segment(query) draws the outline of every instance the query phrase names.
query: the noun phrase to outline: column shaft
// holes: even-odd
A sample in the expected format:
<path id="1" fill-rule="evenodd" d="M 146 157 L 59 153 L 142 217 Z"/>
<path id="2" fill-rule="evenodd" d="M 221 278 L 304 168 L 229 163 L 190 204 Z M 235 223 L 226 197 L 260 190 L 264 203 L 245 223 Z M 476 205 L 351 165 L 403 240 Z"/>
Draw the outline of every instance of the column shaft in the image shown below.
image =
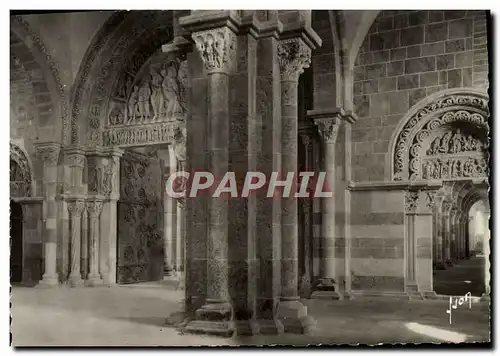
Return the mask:
<path id="1" fill-rule="evenodd" d="M 87 207 L 90 219 L 89 234 L 90 249 L 89 250 L 89 273 L 87 277 L 87 283 L 89 286 L 98 285 L 104 283 L 99 272 L 99 252 L 100 228 L 99 224 L 100 222 L 99 218 L 103 208 L 103 201 L 94 200 L 87 202 Z"/>
<path id="2" fill-rule="evenodd" d="M 57 205 L 55 198 L 57 190 L 58 165 L 60 150 L 60 145 L 52 143 L 37 145 L 37 155 L 44 165 L 44 171 L 43 175 L 44 185 L 44 197 L 46 201 L 45 221 L 43 234 L 44 238 L 44 273 L 39 285 L 49 286 L 56 285 L 60 282 L 56 267 L 57 253 L 57 210 Z"/>
<path id="3" fill-rule="evenodd" d="M 80 200 L 74 201 L 68 201 L 68 209 L 70 213 L 71 217 L 71 243 L 70 258 L 71 264 L 69 280 L 70 285 L 75 286 L 80 286 L 83 282 L 81 275 L 81 229 L 81 217 L 84 207 L 84 201 Z"/>

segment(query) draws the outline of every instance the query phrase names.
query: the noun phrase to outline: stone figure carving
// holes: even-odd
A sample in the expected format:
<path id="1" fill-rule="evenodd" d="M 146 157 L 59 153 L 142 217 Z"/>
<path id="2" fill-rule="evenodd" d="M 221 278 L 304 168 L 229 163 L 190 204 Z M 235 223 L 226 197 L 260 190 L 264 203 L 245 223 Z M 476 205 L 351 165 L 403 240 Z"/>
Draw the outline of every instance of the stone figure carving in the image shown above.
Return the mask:
<path id="1" fill-rule="evenodd" d="M 175 67 L 171 65 L 166 70 L 162 70 L 162 74 L 164 78 L 162 84 L 162 88 L 164 97 L 166 104 L 166 116 L 169 117 L 179 112 L 180 107 L 178 99 L 179 93 L 179 87 L 176 78 L 176 72 Z"/>
<path id="2" fill-rule="evenodd" d="M 139 86 L 135 85 L 129 99 L 128 108 L 128 117 L 127 124 L 131 124 L 139 114 Z"/>
<path id="3" fill-rule="evenodd" d="M 207 70 L 210 71 L 216 69 L 231 69 L 233 64 L 235 51 L 235 34 L 227 27 L 226 27 L 216 29 L 194 33 L 192 35 Z"/>
<path id="4" fill-rule="evenodd" d="M 453 154 L 463 152 L 480 151 L 482 147 L 480 140 L 469 135 L 467 137 L 458 129 L 454 134 L 450 131 L 446 133 L 443 137 L 438 137 L 433 140 L 427 152 L 428 155 L 447 154 Z"/>
<path id="5" fill-rule="evenodd" d="M 149 103 L 151 95 L 151 90 L 149 85 L 148 82 L 144 82 L 140 88 L 139 91 L 138 95 L 139 111 L 139 116 L 141 120 L 141 122 L 143 122 L 150 117 L 150 103 Z"/>
<path id="6" fill-rule="evenodd" d="M 185 60 L 180 63 L 178 72 L 177 77 L 180 85 L 179 100 L 179 104 L 183 113 L 187 111 L 187 97 L 188 75 L 188 64 L 187 60 Z"/>
<path id="7" fill-rule="evenodd" d="M 158 120 L 163 109 L 164 103 L 164 98 L 162 92 L 162 78 L 158 72 L 152 71 L 152 75 L 151 86 L 152 90 L 151 97 L 151 105 L 153 108 L 154 115 L 152 121 Z"/>
<path id="8" fill-rule="evenodd" d="M 110 125 L 122 125 L 124 122 L 124 115 L 121 109 L 117 107 L 116 107 L 111 110 L 109 118 Z"/>
<path id="9" fill-rule="evenodd" d="M 450 179 L 472 177 L 485 177 L 487 174 L 487 164 L 485 158 L 456 158 L 444 159 L 440 158 L 435 160 L 430 159 L 425 161 L 422 165 L 423 175 L 423 179 Z"/>

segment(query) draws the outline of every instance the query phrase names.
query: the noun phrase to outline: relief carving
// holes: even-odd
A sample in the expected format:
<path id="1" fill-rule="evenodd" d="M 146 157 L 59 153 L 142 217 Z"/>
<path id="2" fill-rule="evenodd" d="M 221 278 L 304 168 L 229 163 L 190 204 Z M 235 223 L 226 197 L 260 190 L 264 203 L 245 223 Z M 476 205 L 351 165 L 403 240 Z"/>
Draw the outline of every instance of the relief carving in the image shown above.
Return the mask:
<path id="1" fill-rule="evenodd" d="M 207 71 L 226 70 L 232 70 L 234 65 L 236 50 L 236 37 L 230 28 L 225 27 L 205 31 L 193 33 L 192 37 L 204 63 Z"/>
<path id="2" fill-rule="evenodd" d="M 41 146 L 36 147 L 38 158 L 46 163 L 44 164 L 57 165 L 59 157 L 60 150 L 60 146 L 58 145 L 45 145 Z"/>
<path id="3" fill-rule="evenodd" d="M 298 81 L 300 74 L 302 74 L 305 68 L 309 68 L 311 61 L 311 48 L 305 44 L 303 40 L 299 38 L 294 38 L 280 41 L 278 47 L 278 56 L 282 80 L 287 81 Z"/>
<path id="4" fill-rule="evenodd" d="M 102 201 L 92 200 L 94 201 L 89 201 L 86 203 L 86 207 L 89 214 L 91 218 L 98 218 L 102 211 L 103 207 L 103 203 Z"/>
<path id="5" fill-rule="evenodd" d="M 315 119 L 315 123 L 318 128 L 320 135 L 326 143 L 334 143 L 336 139 L 339 127 L 339 124 L 336 118 L 328 118 L 323 119 Z"/>
<path id="6" fill-rule="evenodd" d="M 85 207 L 85 204 L 83 200 L 77 200 L 75 201 L 68 201 L 67 204 L 68 211 L 70 212 L 72 218 L 80 218 L 83 211 Z"/>
<path id="7" fill-rule="evenodd" d="M 417 177 L 421 174 L 415 171 L 420 169 L 419 165 L 415 165 L 413 171 L 410 165 L 412 158 L 409 156 L 414 147 L 412 143 L 415 137 L 421 132 L 420 139 L 416 144 L 421 143 L 426 135 L 444 125 L 456 122 L 463 122 L 475 125 L 487 130 L 488 126 L 487 118 L 489 114 L 487 97 L 475 93 L 471 94 L 450 94 L 430 103 L 410 117 L 399 134 L 396 142 L 393 159 L 393 168 L 394 180 L 412 179 L 412 176 Z M 450 150 L 450 141 L 452 138 L 447 136 L 432 142 L 430 146 L 431 152 L 437 152 Z M 439 110 L 450 110 L 439 117 L 432 119 L 432 115 Z M 462 108 L 471 108 L 475 111 L 468 111 Z M 460 110 L 450 111 L 455 107 L 460 108 Z M 424 123 L 427 117 L 429 122 L 422 124 L 423 119 Z M 455 149 L 459 146 L 457 142 Z"/>
<path id="8" fill-rule="evenodd" d="M 483 144 L 479 139 L 475 138 L 470 135 L 465 135 L 459 129 L 455 132 L 448 131 L 441 137 L 437 137 L 432 141 L 431 146 L 427 151 L 427 155 L 450 154 L 465 152 L 481 151 L 483 148 Z"/>
<path id="9" fill-rule="evenodd" d="M 448 158 L 426 159 L 423 164 L 422 170 L 424 179 L 446 179 L 465 178 L 486 177 L 488 174 L 488 168 L 485 158 L 479 157 L 481 158 Z"/>
<path id="10" fill-rule="evenodd" d="M 405 212 L 408 213 L 415 213 L 418 207 L 419 201 L 419 192 L 417 191 L 406 191 L 405 194 Z"/>
<path id="11" fill-rule="evenodd" d="M 20 197 L 26 197 L 31 196 L 31 189 L 32 175 L 29 163 L 28 158 L 24 152 L 17 145 L 10 143 L 10 192 L 11 196 Z"/>
<path id="12" fill-rule="evenodd" d="M 176 127 L 178 127 L 177 123 L 165 123 L 161 124 L 142 126 L 117 128 L 108 130 L 103 133 L 103 146 L 134 146 L 147 144 L 168 143 L 172 143 L 174 140 L 174 134 Z"/>

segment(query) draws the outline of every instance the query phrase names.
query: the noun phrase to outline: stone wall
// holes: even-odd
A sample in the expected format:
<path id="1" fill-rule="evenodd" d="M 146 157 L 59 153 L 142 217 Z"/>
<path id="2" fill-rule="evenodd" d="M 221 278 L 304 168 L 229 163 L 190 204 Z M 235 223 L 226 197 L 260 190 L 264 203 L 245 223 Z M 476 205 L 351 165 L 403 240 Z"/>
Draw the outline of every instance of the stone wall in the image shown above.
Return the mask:
<path id="1" fill-rule="evenodd" d="M 405 236 L 404 213 L 404 192 L 400 191 L 375 190 L 373 191 L 353 191 L 351 205 L 352 210 L 350 252 L 351 257 L 350 268 L 350 274 L 352 286 L 352 290 L 386 290 L 403 292 L 405 279 Z"/>
<path id="2" fill-rule="evenodd" d="M 410 108 L 427 96 L 445 89 L 468 87 L 484 90 L 489 86 L 487 81 L 488 65 L 487 60 L 486 11 L 382 11 L 373 24 L 360 50 L 354 68 L 354 107 L 359 119 L 353 127 L 352 135 L 353 165 L 353 180 L 358 181 L 380 181 L 387 177 L 386 157 L 389 149 L 389 143 L 397 125 Z"/>

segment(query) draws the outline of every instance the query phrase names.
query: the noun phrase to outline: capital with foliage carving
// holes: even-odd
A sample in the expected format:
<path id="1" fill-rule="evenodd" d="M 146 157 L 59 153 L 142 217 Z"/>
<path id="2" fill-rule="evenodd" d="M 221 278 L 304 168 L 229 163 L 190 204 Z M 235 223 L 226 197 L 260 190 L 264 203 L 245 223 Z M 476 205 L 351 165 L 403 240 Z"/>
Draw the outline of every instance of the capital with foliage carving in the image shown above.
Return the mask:
<path id="1" fill-rule="evenodd" d="M 73 218 L 77 218 L 81 217 L 81 215 L 85 207 L 85 202 L 82 200 L 71 200 L 67 202 L 67 204 L 68 210 Z"/>
<path id="2" fill-rule="evenodd" d="M 93 200 L 91 201 L 87 201 L 86 203 L 87 211 L 91 218 L 98 218 L 103 208 L 103 202 L 99 200 Z"/>
<path id="3" fill-rule="evenodd" d="M 303 73 L 304 69 L 309 67 L 311 62 L 311 49 L 301 38 L 295 38 L 291 39 L 281 40 L 278 44 L 278 57 L 282 81 L 293 81 L 298 82 L 299 76 Z"/>
<path id="4" fill-rule="evenodd" d="M 46 143 L 42 144 L 38 144 L 36 147 L 36 152 L 39 159 L 45 162 L 46 165 L 57 165 L 59 158 L 61 147 L 59 144 L 53 143 Z"/>
<path id="5" fill-rule="evenodd" d="M 235 62 L 236 50 L 236 36 L 230 28 L 226 27 L 217 28 L 193 33 L 192 37 L 200 54 L 206 69 L 208 73 L 219 72 L 224 72 L 233 70 Z"/>
<path id="6" fill-rule="evenodd" d="M 408 213 L 416 213 L 418 207 L 419 201 L 419 192 L 417 191 L 406 191 L 405 194 L 405 212 Z"/>
<path id="7" fill-rule="evenodd" d="M 323 140 L 327 143 L 335 143 L 340 123 L 340 121 L 335 117 L 330 118 L 323 118 L 315 119 L 315 125 L 317 126 L 319 133 Z"/>
<path id="8" fill-rule="evenodd" d="M 433 211 L 437 205 L 437 193 L 434 191 L 426 191 L 425 194 L 425 205 L 428 210 Z"/>

